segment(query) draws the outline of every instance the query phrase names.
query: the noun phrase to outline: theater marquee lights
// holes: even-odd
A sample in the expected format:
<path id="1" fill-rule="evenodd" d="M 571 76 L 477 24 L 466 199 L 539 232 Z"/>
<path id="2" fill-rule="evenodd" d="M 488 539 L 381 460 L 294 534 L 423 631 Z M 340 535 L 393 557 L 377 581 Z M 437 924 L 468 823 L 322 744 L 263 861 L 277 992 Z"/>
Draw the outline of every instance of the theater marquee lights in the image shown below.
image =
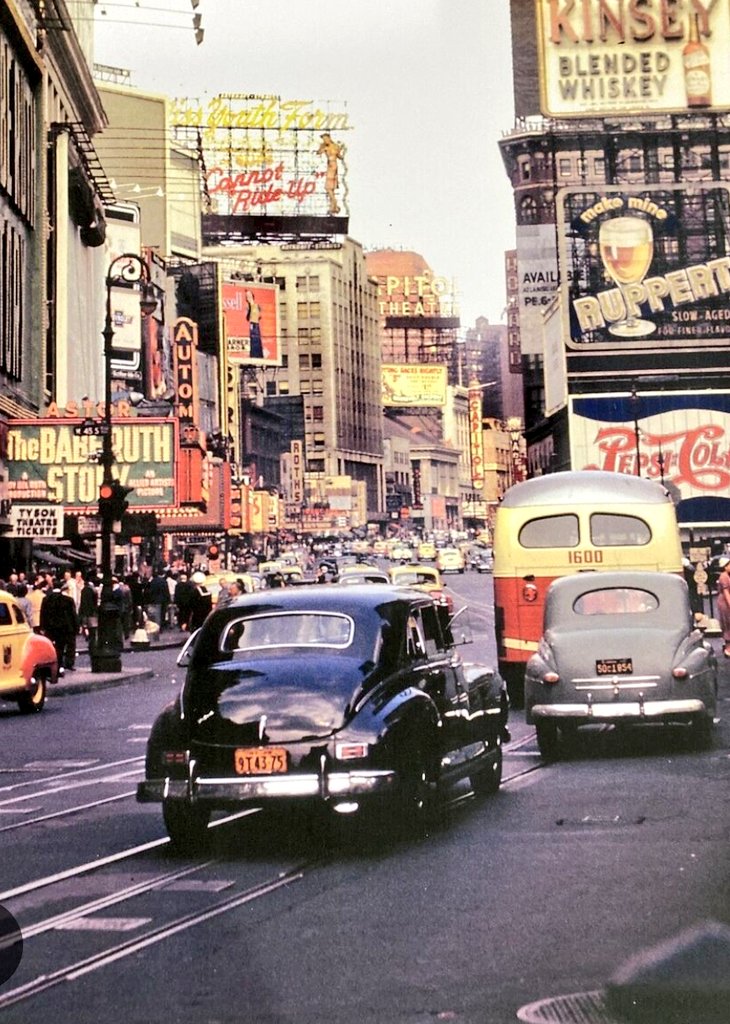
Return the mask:
<path id="1" fill-rule="evenodd" d="M 643 114 L 729 109 L 730 101 L 730 4 L 713 0 L 643 0 L 631 3 L 609 0 L 536 0 L 538 15 L 538 56 L 540 71 L 542 113 L 550 117 L 618 115 L 636 112 Z"/>

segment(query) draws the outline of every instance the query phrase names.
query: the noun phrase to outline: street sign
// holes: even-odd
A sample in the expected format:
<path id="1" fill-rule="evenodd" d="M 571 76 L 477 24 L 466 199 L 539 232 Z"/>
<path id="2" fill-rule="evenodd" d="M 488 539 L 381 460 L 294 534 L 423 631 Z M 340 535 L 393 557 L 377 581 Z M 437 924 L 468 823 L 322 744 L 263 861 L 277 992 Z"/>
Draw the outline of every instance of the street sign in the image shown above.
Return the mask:
<path id="1" fill-rule="evenodd" d="M 76 436 L 104 436 L 109 433 L 109 425 L 104 422 L 98 422 L 89 420 L 85 420 L 80 424 L 73 426 L 73 434 Z"/>

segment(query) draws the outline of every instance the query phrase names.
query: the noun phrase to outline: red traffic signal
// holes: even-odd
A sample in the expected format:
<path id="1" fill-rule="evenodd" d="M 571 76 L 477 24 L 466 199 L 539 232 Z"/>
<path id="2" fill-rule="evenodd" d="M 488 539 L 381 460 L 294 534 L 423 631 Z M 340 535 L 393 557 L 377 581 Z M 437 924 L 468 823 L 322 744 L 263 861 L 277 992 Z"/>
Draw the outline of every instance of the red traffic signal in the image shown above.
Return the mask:
<path id="1" fill-rule="evenodd" d="M 127 495 L 134 489 L 123 486 L 118 480 L 101 483 L 99 491 L 99 499 L 98 506 L 99 514 L 102 519 L 111 523 L 121 522 L 123 516 L 129 506 Z"/>
<path id="2" fill-rule="evenodd" d="M 208 548 L 207 555 L 209 560 L 213 560 L 214 561 L 220 559 L 220 547 L 216 544 L 211 544 Z"/>

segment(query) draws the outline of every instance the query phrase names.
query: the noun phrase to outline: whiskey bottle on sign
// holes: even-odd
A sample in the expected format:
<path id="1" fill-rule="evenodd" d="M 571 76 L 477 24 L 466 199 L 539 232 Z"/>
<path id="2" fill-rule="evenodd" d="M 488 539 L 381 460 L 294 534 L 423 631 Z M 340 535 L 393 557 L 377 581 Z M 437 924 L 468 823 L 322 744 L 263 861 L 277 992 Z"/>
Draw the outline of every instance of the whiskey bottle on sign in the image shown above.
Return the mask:
<path id="1" fill-rule="evenodd" d="M 699 15 L 696 13 L 691 16 L 689 26 L 689 39 L 682 52 L 687 100 L 688 107 L 706 107 L 711 105 L 711 79 L 710 56 L 709 50 L 705 44 L 700 41 L 699 24 Z"/>

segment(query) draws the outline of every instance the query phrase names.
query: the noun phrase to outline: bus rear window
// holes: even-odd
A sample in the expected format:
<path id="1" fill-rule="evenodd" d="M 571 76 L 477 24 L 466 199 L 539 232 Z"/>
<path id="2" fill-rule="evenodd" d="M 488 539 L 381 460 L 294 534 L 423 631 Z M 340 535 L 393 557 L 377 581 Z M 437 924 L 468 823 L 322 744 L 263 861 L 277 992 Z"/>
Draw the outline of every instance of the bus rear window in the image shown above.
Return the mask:
<path id="1" fill-rule="evenodd" d="M 595 513 L 590 516 L 590 531 L 592 544 L 598 547 L 617 546 L 642 546 L 650 543 L 653 535 L 649 526 L 644 520 L 634 516 L 604 513 Z"/>
<path id="2" fill-rule="evenodd" d="M 524 548 L 566 548 L 578 546 L 579 540 L 579 521 L 577 516 L 571 514 L 551 515 L 530 520 L 521 527 L 519 534 L 519 543 Z"/>

